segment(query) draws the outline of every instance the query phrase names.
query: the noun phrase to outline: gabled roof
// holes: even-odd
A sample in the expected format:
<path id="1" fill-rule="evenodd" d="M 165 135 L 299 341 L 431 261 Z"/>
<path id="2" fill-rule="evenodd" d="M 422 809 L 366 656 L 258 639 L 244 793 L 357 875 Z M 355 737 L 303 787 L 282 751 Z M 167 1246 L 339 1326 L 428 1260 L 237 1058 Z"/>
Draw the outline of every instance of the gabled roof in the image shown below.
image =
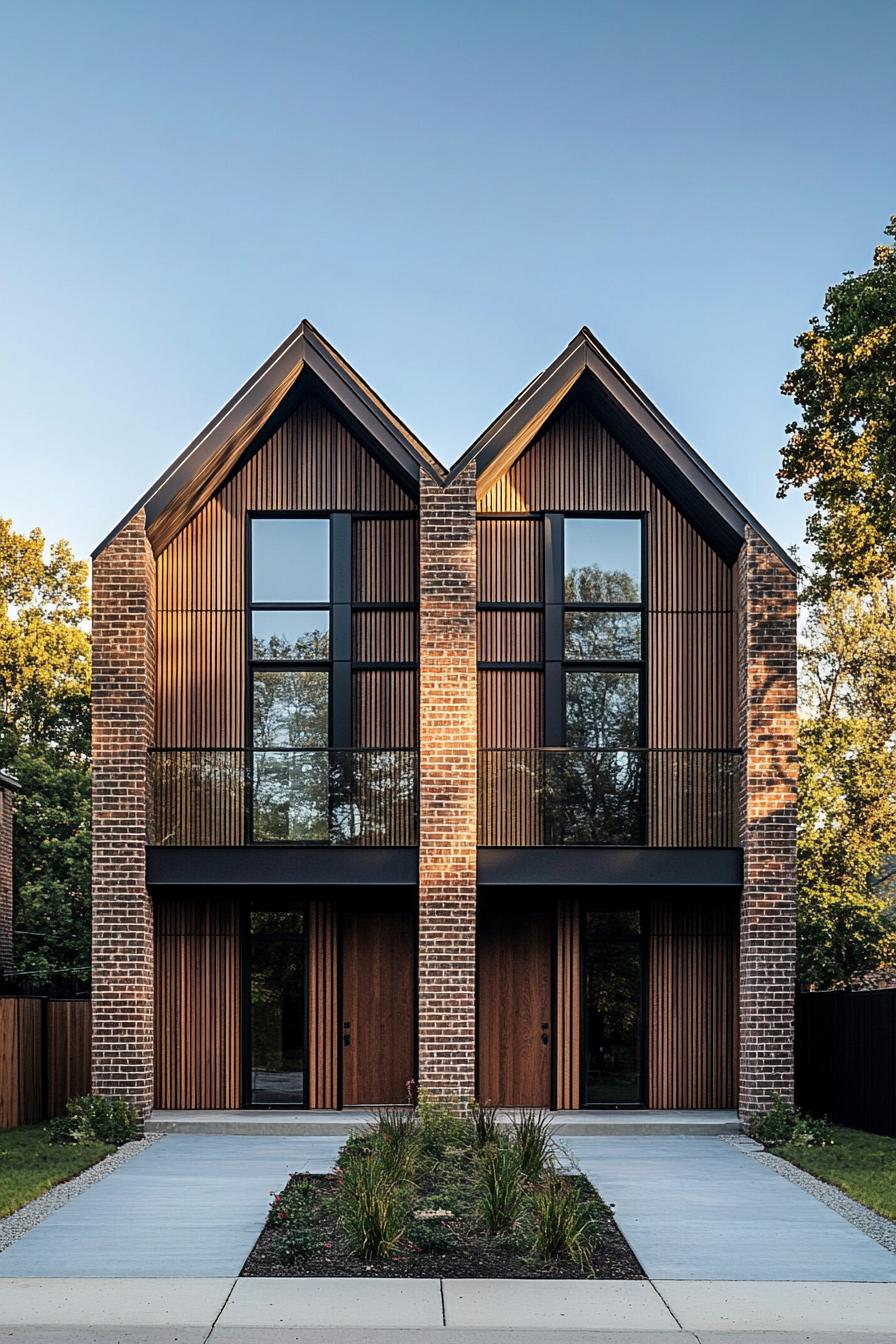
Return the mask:
<path id="1" fill-rule="evenodd" d="M 484 492 L 534 440 L 546 423 L 573 392 L 587 400 L 603 424 L 724 556 L 732 561 L 740 550 L 747 525 L 764 538 L 792 571 L 798 565 L 670 423 L 585 326 L 564 351 L 511 402 L 451 468 L 449 481 L 475 458 L 480 492 Z"/>
<path id="2" fill-rule="evenodd" d="M 0 789 L 4 788 L 14 791 L 19 791 L 21 787 L 19 780 L 14 776 L 0 769 Z"/>
<path id="3" fill-rule="evenodd" d="M 792 570 L 798 566 L 668 421 L 585 326 L 557 359 L 532 381 L 462 455 L 449 472 L 309 322 L 305 319 L 202 431 L 93 552 L 94 559 L 140 508 L 145 510 L 148 536 L 157 550 L 164 546 L 220 487 L 237 464 L 306 393 L 318 396 L 333 408 L 353 432 L 406 488 L 415 489 L 421 470 L 442 484 L 453 479 L 474 458 L 482 492 L 524 451 L 571 394 L 586 398 L 603 424 L 709 540 L 729 560 L 736 558 L 748 526 L 761 535 Z"/>
<path id="4" fill-rule="evenodd" d="M 446 477 L 446 469 L 307 320 L 303 321 L 166 470 L 93 552 L 93 559 L 141 508 L 145 510 L 148 534 L 157 548 L 173 536 L 220 486 L 246 450 L 250 448 L 299 389 L 311 390 L 335 407 L 351 429 L 406 487 L 416 487 L 422 469 L 441 482 Z"/>

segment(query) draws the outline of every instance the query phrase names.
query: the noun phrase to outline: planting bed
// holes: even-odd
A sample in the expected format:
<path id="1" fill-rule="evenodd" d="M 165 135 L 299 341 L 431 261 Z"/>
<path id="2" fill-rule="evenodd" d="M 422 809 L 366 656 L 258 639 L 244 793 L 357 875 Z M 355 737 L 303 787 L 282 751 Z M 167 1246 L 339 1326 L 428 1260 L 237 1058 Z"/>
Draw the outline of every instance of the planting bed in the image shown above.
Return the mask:
<path id="1" fill-rule="evenodd" d="M 608 1209 L 583 1175 L 557 1173 L 555 1140 L 540 1115 L 524 1116 L 518 1130 L 497 1132 L 493 1114 L 483 1110 L 463 1122 L 424 1099 L 416 1114 L 385 1112 L 371 1129 L 346 1141 L 333 1176 L 294 1175 L 273 1201 L 269 1219 L 242 1271 L 245 1276 L 283 1277 L 524 1278 L 641 1278 L 644 1274 Z"/>

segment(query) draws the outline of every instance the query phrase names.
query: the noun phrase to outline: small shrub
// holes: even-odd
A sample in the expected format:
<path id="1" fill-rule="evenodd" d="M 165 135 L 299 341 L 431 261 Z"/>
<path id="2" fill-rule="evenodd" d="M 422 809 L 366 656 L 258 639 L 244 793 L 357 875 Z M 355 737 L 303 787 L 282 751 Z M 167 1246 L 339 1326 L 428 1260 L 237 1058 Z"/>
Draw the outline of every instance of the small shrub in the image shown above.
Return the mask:
<path id="1" fill-rule="evenodd" d="M 527 1180 L 536 1181 L 549 1165 L 554 1149 L 553 1131 L 547 1113 L 536 1110 L 523 1110 L 512 1124 L 512 1142 L 517 1154 L 521 1173 Z"/>
<path id="2" fill-rule="evenodd" d="M 282 1192 L 274 1194 L 268 1216 L 268 1226 L 280 1226 L 288 1223 L 293 1228 L 310 1225 L 315 1219 L 316 1195 L 313 1185 L 308 1181 L 292 1177 Z"/>
<path id="3" fill-rule="evenodd" d="M 297 1264 L 315 1254 L 320 1248 L 319 1235 L 315 1227 L 305 1224 L 293 1225 L 289 1224 L 274 1240 L 274 1255 L 279 1264 L 288 1266 Z"/>
<path id="4" fill-rule="evenodd" d="M 514 1148 L 497 1146 L 485 1151 L 480 1160 L 479 1183 L 480 1192 L 479 1209 L 487 1230 L 493 1237 L 511 1231 L 518 1221 L 522 1210 L 524 1191 L 518 1152 Z"/>
<path id="5" fill-rule="evenodd" d="M 442 1252 L 452 1249 L 456 1243 L 453 1217 L 447 1216 L 451 1210 L 424 1210 L 415 1213 L 410 1232 L 410 1239 L 419 1251 Z"/>
<path id="6" fill-rule="evenodd" d="M 437 1101 L 422 1088 L 418 1090 L 417 1115 L 420 1148 L 427 1154 L 440 1157 L 448 1150 L 463 1143 L 465 1135 L 465 1122 L 463 1118 L 443 1102 Z"/>
<path id="7" fill-rule="evenodd" d="M 772 1105 L 762 1114 L 751 1119 L 749 1126 L 750 1137 L 768 1147 L 791 1143 L 801 1147 L 824 1146 L 833 1142 L 833 1131 L 826 1120 L 809 1116 L 785 1102 L 778 1093 L 773 1093 Z"/>
<path id="8" fill-rule="evenodd" d="M 48 1129 L 50 1143 L 82 1144 L 96 1141 L 113 1145 L 117 1147 L 137 1137 L 139 1132 L 139 1121 L 136 1109 L 120 1098 L 112 1098 L 90 1095 L 68 1100 L 64 1114 L 51 1120 Z"/>
<path id="9" fill-rule="evenodd" d="M 531 1250 L 545 1262 L 570 1261 L 581 1267 L 587 1263 L 598 1242 L 599 1226 L 592 1209 L 574 1182 L 551 1174 L 536 1187 L 531 1202 L 533 1228 Z"/>
<path id="10" fill-rule="evenodd" d="M 373 1128 L 374 1134 L 383 1139 L 388 1139 L 397 1146 L 409 1144 L 415 1139 L 417 1131 L 417 1117 L 413 1109 L 396 1106 L 382 1108 L 377 1113 Z"/>
<path id="11" fill-rule="evenodd" d="M 472 1101 L 469 1108 L 474 1144 L 478 1149 L 483 1149 L 494 1144 L 498 1137 L 498 1112 L 497 1107 L 488 1102 L 483 1103 Z"/>
<path id="12" fill-rule="evenodd" d="M 343 1181 L 340 1197 L 340 1219 L 352 1251 L 367 1260 L 388 1256 L 393 1253 L 407 1228 L 410 1210 L 410 1198 L 406 1187 L 379 1153 L 372 1150 L 365 1158 L 341 1165 Z"/>

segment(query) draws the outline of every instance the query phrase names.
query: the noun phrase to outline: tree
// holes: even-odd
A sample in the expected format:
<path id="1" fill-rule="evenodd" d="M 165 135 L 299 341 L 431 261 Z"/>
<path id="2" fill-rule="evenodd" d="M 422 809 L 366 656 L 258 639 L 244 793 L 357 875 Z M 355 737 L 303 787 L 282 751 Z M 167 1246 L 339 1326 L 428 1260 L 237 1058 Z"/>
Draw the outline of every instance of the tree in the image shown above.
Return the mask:
<path id="1" fill-rule="evenodd" d="M 870 581 L 896 575 L 896 247 L 884 244 L 876 248 L 871 269 L 859 275 L 849 272 L 826 293 L 823 320 L 816 317 L 794 343 L 801 352 L 801 365 L 787 376 L 781 391 L 795 399 L 802 419 L 787 425 L 788 441 L 782 452 L 779 496 L 799 487 L 814 506 L 805 534 L 815 548 L 815 584 L 825 593 L 837 584 L 863 589 Z M 896 240 L 896 214 L 883 232 Z"/>
<path id="2" fill-rule="evenodd" d="M 60 541 L 47 548 L 42 532 L 16 533 L 10 521 L 0 518 L 0 765 L 17 775 L 23 787 L 17 798 L 14 861 L 16 966 L 39 986 L 55 972 L 83 974 L 90 961 L 90 843 L 89 702 L 90 650 L 85 624 L 88 612 L 87 566 L 75 558 L 67 542 Z"/>
<path id="3" fill-rule="evenodd" d="M 889 861 L 896 852 L 896 753 L 893 730 L 896 708 L 896 596 L 889 585 L 877 581 L 868 595 L 842 591 L 812 602 L 801 656 L 800 786 L 798 804 L 798 893 L 799 973 L 802 981 L 823 989 L 851 985 L 896 956 L 896 930 L 888 881 Z"/>

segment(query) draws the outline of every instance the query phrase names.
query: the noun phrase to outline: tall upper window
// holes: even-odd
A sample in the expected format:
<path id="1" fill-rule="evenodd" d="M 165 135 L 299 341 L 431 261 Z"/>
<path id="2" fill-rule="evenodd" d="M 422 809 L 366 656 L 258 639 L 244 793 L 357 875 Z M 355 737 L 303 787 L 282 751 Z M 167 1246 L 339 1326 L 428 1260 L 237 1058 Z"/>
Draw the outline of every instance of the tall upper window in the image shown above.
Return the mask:
<path id="1" fill-rule="evenodd" d="M 326 518 L 252 518 L 250 596 L 251 745 L 253 749 L 253 833 L 256 840 L 312 840 L 324 838 L 326 831 L 327 753 L 297 757 L 295 751 L 329 747 L 330 734 L 330 523 Z"/>
<path id="2" fill-rule="evenodd" d="M 565 719 L 566 745 L 573 747 L 631 748 L 641 744 L 641 674 L 643 622 L 641 560 L 642 528 L 640 518 L 568 517 L 564 519 L 564 610 L 563 614 Z"/>

